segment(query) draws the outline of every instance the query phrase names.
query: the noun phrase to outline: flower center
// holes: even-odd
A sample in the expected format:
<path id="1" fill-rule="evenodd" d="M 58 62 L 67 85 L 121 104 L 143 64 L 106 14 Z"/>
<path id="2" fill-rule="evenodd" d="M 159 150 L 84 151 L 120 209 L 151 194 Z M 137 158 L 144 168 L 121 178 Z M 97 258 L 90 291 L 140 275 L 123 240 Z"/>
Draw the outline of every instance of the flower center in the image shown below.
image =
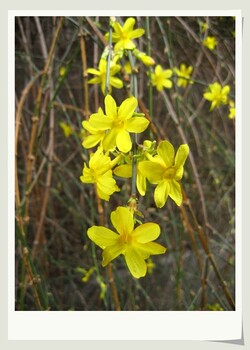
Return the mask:
<path id="1" fill-rule="evenodd" d="M 171 168 L 168 168 L 164 171 L 163 176 L 164 179 L 166 179 L 170 180 L 174 178 L 176 173 L 176 169 L 173 167 L 169 167 Z"/>
<path id="2" fill-rule="evenodd" d="M 133 236 L 131 234 L 123 233 L 125 234 L 121 234 L 119 239 L 122 244 L 131 244 L 133 240 Z"/>
<path id="3" fill-rule="evenodd" d="M 113 128 L 121 130 L 122 129 L 124 129 L 125 122 L 117 118 L 117 119 L 114 120 L 112 125 L 113 127 Z"/>

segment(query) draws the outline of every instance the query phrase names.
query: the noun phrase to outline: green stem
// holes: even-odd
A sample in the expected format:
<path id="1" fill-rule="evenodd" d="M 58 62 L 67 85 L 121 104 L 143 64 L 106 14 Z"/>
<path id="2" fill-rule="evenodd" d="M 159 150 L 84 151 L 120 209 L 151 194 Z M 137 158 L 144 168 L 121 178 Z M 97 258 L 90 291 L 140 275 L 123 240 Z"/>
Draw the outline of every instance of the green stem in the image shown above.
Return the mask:
<path id="1" fill-rule="evenodd" d="M 107 64 L 106 73 L 105 90 L 105 95 L 109 94 L 110 92 L 110 66 L 111 62 L 112 46 L 112 27 L 110 22 L 109 29 L 109 36 L 108 49 Z"/>
<path id="2" fill-rule="evenodd" d="M 137 153 L 137 134 L 132 134 L 132 151 L 133 155 L 132 164 L 132 172 L 131 197 L 137 198 L 136 197 L 136 188 L 137 168 L 137 164 L 136 157 L 135 157 Z M 136 98 L 137 100 L 138 98 L 138 86 L 137 79 L 135 71 L 135 67 L 134 58 L 131 51 L 128 51 L 128 55 L 130 63 L 132 70 L 130 86 L 130 94 Z M 137 109 L 134 111 L 137 112 Z"/>

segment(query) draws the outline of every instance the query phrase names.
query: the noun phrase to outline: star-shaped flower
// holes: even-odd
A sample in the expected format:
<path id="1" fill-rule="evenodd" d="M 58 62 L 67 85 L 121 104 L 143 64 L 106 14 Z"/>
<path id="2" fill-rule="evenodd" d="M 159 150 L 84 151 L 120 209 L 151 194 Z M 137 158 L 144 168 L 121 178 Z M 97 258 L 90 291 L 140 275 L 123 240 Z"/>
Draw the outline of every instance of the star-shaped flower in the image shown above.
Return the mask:
<path id="1" fill-rule="evenodd" d="M 158 238 L 160 234 L 160 228 L 158 224 L 150 222 L 148 223 L 142 224 L 134 228 L 134 219 L 132 214 L 128 208 L 124 207 L 119 207 L 111 213 L 111 222 L 118 233 L 115 232 L 103 226 L 94 226 L 88 229 L 87 234 L 90 239 L 103 250 L 102 257 L 103 257 L 102 266 L 106 267 L 109 263 L 120 255 L 124 255 L 125 261 L 131 274 L 136 278 L 145 277 L 147 270 L 147 264 L 145 261 L 151 255 L 156 255 L 166 253 L 166 248 L 159 244 L 151 241 L 153 241 Z"/>
<path id="2" fill-rule="evenodd" d="M 89 167 L 84 163 L 83 173 L 80 179 L 83 183 L 91 183 L 96 184 L 97 192 L 100 198 L 109 201 L 110 196 L 115 192 L 120 191 L 115 181 L 112 176 L 112 168 L 115 164 L 118 159 L 111 160 L 109 156 L 105 155 L 101 149 L 102 148 L 98 148 L 96 152 L 91 154 L 89 162 Z"/>
<path id="3" fill-rule="evenodd" d="M 175 157 L 175 153 L 173 145 L 167 141 L 161 141 L 157 148 L 157 155 L 152 158 L 149 154 L 148 158 L 151 160 L 139 162 L 139 168 L 141 173 L 148 178 L 149 182 L 157 185 L 154 192 L 154 197 L 155 203 L 158 208 L 162 208 L 165 204 L 169 195 L 179 207 L 182 202 L 182 193 L 179 181 L 180 181 L 183 175 L 184 169 L 184 164 L 189 152 L 189 148 L 187 144 L 180 145 Z"/>
<path id="4" fill-rule="evenodd" d="M 114 31 L 112 34 L 112 42 L 116 43 L 114 47 L 114 51 L 118 51 L 122 49 L 131 50 L 133 50 L 136 46 L 132 40 L 140 37 L 145 33 L 144 29 L 140 28 L 134 30 L 135 20 L 136 19 L 129 17 L 125 22 L 122 28 L 118 21 L 113 22 L 113 27 Z M 109 38 L 109 33 L 105 33 L 105 38 L 108 42 Z"/>
<path id="5" fill-rule="evenodd" d="M 215 37 L 209 36 L 207 36 L 203 41 L 203 45 L 206 47 L 210 50 L 214 50 L 218 43 Z"/>
<path id="6" fill-rule="evenodd" d="M 111 150 L 117 147 L 119 151 L 126 153 L 130 151 L 132 147 L 130 132 L 135 133 L 140 133 L 144 131 L 148 126 L 149 122 L 145 117 L 134 117 L 133 115 L 137 107 L 138 102 L 136 98 L 132 96 L 123 101 L 121 105 L 118 108 L 116 102 L 111 95 L 107 95 L 104 100 L 105 106 L 105 115 L 102 111 L 91 115 L 89 120 L 89 124 L 96 132 L 101 131 L 106 131 L 105 135 L 102 141 L 102 146 L 105 151 Z"/>
<path id="7" fill-rule="evenodd" d="M 171 80 L 169 78 L 173 77 L 172 76 L 172 70 L 170 69 L 163 70 L 163 69 L 160 64 L 155 67 L 155 71 L 156 72 L 152 73 L 152 85 L 156 87 L 158 91 L 162 91 L 164 87 L 165 88 L 171 88 L 173 84 Z"/>
<path id="8" fill-rule="evenodd" d="M 218 107 L 222 104 L 227 104 L 228 102 L 228 95 L 230 91 L 230 87 L 231 86 L 227 85 L 223 87 L 217 82 L 213 83 L 208 86 L 208 90 L 203 94 L 203 97 L 207 100 L 212 102 L 211 104 L 210 111 Z"/>
<path id="9" fill-rule="evenodd" d="M 177 84 L 179 87 L 183 87 L 184 88 L 189 84 L 193 84 L 193 81 L 191 80 L 191 76 L 193 69 L 193 67 L 191 66 L 187 67 L 185 64 L 181 64 L 180 67 L 180 69 L 176 68 L 174 68 L 174 72 L 176 73 L 178 77 Z"/>
<path id="10" fill-rule="evenodd" d="M 101 58 L 99 63 L 98 70 L 97 69 L 91 68 L 87 69 L 87 72 L 96 76 L 88 81 L 89 84 L 100 84 L 103 94 L 105 94 L 106 79 L 107 65 L 107 61 L 103 58 Z M 123 86 L 123 81 L 118 78 L 113 75 L 115 75 L 121 70 L 121 66 L 112 61 L 110 63 L 110 82 L 109 91 L 111 94 L 111 88 L 112 86 L 120 90 Z"/>

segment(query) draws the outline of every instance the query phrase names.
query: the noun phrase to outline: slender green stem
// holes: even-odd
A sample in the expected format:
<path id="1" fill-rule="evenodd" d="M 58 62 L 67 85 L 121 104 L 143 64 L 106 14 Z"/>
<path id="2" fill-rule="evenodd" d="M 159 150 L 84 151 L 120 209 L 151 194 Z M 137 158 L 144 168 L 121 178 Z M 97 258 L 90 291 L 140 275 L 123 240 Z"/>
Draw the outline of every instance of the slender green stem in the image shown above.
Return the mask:
<path id="1" fill-rule="evenodd" d="M 135 197 L 136 199 L 136 188 L 137 168 L 136 154 L 137 152 L 137 134 L 132 134 L 132 151 L 133 155 L 132 164 L 132 178 L 131 193 L 131 197 Z M 135 69 L 135 65 L 134 58 L 131 51 L 128 51 L 128 55 L 130 64 L 132 69 L 131 79 L 130 86 L 130 94 L 134 96 L 137 100 L 138 98 L 138 86 L 136 74 Z M 134 112 L 137 112 L 137 108 L 136 111 Z"/>
<path id="2" fill-rule="evenodd" d="M 109 29 L 109 35 L 108 50 L 107 63 L 106 74 L 105 91 L 105 95 L 109 94 L 110 92 L 110 66 L 111 62 L 112 46 L 112 26 L 110 22 Z"/>

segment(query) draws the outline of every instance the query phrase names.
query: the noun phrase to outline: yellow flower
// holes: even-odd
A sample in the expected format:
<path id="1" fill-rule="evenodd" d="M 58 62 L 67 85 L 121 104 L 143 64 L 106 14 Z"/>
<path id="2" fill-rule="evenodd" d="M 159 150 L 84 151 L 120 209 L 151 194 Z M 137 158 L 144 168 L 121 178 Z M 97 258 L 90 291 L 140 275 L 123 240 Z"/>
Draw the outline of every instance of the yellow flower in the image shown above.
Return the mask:
<path id="1" fill-rule="evenodd" d="M 228 117 L 231 119 L 234 119 L 236 114 L 235 104 L 234 102 L 230 100 L 229 103 L 229 113 Z"/>
<path id="2" fill-rule="evenodd" d="M 104 200 L 109 201 L 110 196 L 115 192 L 120 191 L 115 181 L 112 176 L 112 168 L 118 160 L 118 157 L 111 161 L 110 157 L 104 155 L 102 150 L 99 147 L 96 152 L 91 154 L 89 162 L 89 167 L 84 163 L 83 173 L 80 179 L 83 183 L 91 183 L 96 184 L 97 192 L 99 197 Z"/>
<path id="3" fill-rule="evenodd" d="M 87 234 L 90 239 L 103 250 L 102 257 L 103 257 L 102 264 L 103 267 L 107 266 L 111 261 L 120 255 L 124 255 L 125 261 L 130 272 L 135 278 L 139 278 L 145 276 L 147 271 L 147 265 L 145 261 L 151 255 L 156 255 L 166 253 L 166 248 L 159 244 L 152 241 L 158 238 L 160 234 L 160 228 L 158 224 L 151 222 L 139 225 L 138 227 L 134 228 L 134 220 L 132 215 L 128 208 L 124 207 L 119 207 L 111 213 L 111 221 L 118 234 L 115 232 L 103 226 L 94 226 L 88 229 Z"/>
<path id="4" fill-rule="evenodd" d="M 211 104 L 210 111 L 218 107 L 222 104 L 227 104 L 228 102 L 228 95 L 230 91 L 230 87 L 231 86 L 227 85 L 223 87 L 217 82 L 214 83 L 209 85 L 208 87 L 208 91 L 206 91 L 203 95 L 203 97 L 207 100 L 212 102 Z"/>
<path id="5" fill-rule="evenodd" d="M 162 91 L 164 87 L 167 88 L 171 88 L 173 83 L 172 82 L 169 78 L 173 77 L 172 76 L 172 71 L 171 69 L 163 70 L 161 66 L 159 65 L 158 64 L 155 68 L 155 72 L 153 73 L 152 74 L 152 85 L 156 87 L 158 91 Z"/>
<path id="6" fill-rule="evenodd" d="M 74 134 L 74 129 L 69 125 L 63 122 L 60 122 L 59 125 L 63 131 L 65 137 L 67 138 L 72 135 Z"/>
<path id="7" fill-rule="evenodd" d="M 203 41 L 203 45 L 209 49 L 210 50 L 214 50 L 218 43 L 215 37 L 207 36 Z"/>
<path id="8" fill-rule="evenodd" d="M 140 28 L 134 30 L 135 20 L 136 19 L 129 17 L 125 22 L 123 26 L 123 27 L 116 21 L 113 23 L 113 27 L 114 31 L 112 34 L 112 42 L 116 43 L 114 47 L 114 51 L 118 51 L 122 49 L 132 50 L 136 47 L 132 40 L 140 37 L 145 33 L 144 29 Z M 109 33 L 105 33 L 105 38 L 108 42 L 109 38 Z"/>
<path id="9" fill-rule="evenodd" d="M 187 84 L 193 84 L 193 82 L 190 78 L 193 70 L 193 67 L 192 66 L 186 67 L 186 65 L 185 64 L 181 64 L 180 67 L 180 69 L 176 68 L 174 68 L 174 72 L 176 73 L 178 77 L 177 84 L 180 87 L 186 88 Z"/>
<path id="10" fill-rule="evenodd" d="M 199 22 L 201 33 L 205 33 L 208 29 L 209 27 L 207 23 L 202 21 L 199 21 Z"/>
<path id="11" fill-rule="evenodd" d="M 103 94 L 105 94 L 106 74 L 107 65 L 107 61 L 103 58 L 101 58 L 99 64 L 98 68 L 99 70 L 92 68 L 87 69 L 87 72 L 96 76 L 88 81 L 89 84 L 100 84 Z M 115 88 L 119 89 L 123 87 L 123 81 L 118 78 L 113 76 L 116 74 L 120 71 L 121 67 L 121 66 L 111 61 L 110 64 L 110 81 L 109 92 L 113 91 L 112 90 L 111 86 L 115 87 Z"/>
<path id="12" fill-rule="evenodd" d="M 158 208 L 162 208 L 165 204 L 169 195 L 179 207 L 182 202 L 182 194 L 181 187 L 179 183 L 183 175 L 184 169 L 184 164 L 189 152 L 189 148 L 187 144 L 180 145 L 175 157 L 175 153 L 173 145 L 167 141 L 161 141 L 157 148 L 157 155 L 153 157 L 148 154 L 148 161 L 143 161 L 139 163 L 139 168 L 142 174 L 148 178 L 149 182 L 153 184 L 157 184 L 154 193 L 154 197 L 155 203 Z"/>
<path id="13" fill-rule="evenodd" d="M 115 101 L 111 95 L 107 95 L 104 100 L 105 106 L 105 110 L 106 116 L 101 113 L 91 114 L 89 121 L 89 125 L 98 132 L 99 131 L 107 131 L 102 141 L 102 146 L 105 151 L 112 150 L 116 147 L 122 152 L 126 153 L 130 151 L 132 147 L 132 144 L 129 132 L 136 133 L 140 133 L 144 131 L 148 126 L 149 122 L 145 117 L 132 117 L 135 111 L 138 103 L 136 98 L 132 96 L 123 101 L 119 108 L 117 106 Z"/>

